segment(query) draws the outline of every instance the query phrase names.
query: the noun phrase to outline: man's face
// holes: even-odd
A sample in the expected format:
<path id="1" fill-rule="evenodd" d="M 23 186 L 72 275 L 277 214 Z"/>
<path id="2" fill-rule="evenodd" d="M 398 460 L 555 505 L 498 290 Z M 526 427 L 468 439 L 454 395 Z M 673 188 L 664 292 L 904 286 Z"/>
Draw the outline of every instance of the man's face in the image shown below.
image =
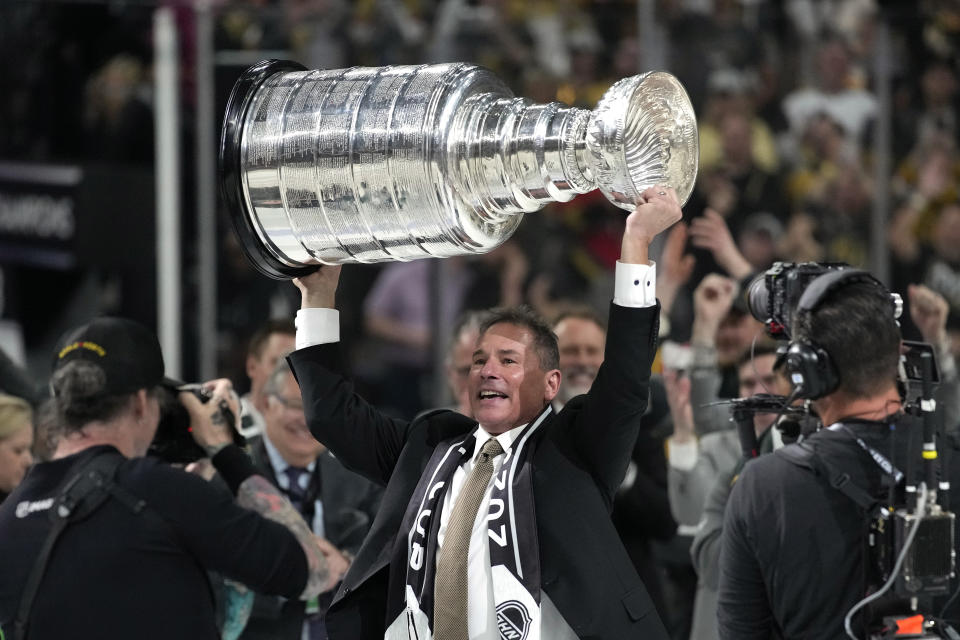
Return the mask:
<path id="1" fill-rule="evenodd" d="M 251 381 L 251 395 L 255 401 L 260 394 L 267 379 L 274 370 L 279 359 L 295 349 L 295 336 L 283 333 L 272 333 L 264 343 L 258 356 L 252 354 L 248 356 L 246 366 L 247 374 Z"/>
<path id="2" fill-rule="evenodd" d="M 15 487 L 19 485 L 32 462 L 31 448 L 33 440 L 33 430 L 28 421 L 20 428 L 7 437 L 0 440 L 0 491 L 7 493 L 11 492 Z"/>
<path id="3" fill-rule="evenodd" d="M 574 397 L 588 392 L 604 359 L 605 331 L 590 319 L 574 317 L 567 317 L 560 321 L 554 328 L 558 341 L 560 360 L 560 365 L 563 381 L 558 394 L 561 401 L 565 403 Z"/>
<path id="4" fill-rule="evenodd" d="M 533 344 L 533 335 L 530 330 L 510 323 L 498 323 L 489 328 L 481 337 L 475 350 L 468 382 L 471 406 L 474 417 L 488 433 L 495 435 L 529 422 L 554 398 L 560 381 L 559 370 L 543 371 Z"/>
<path id="5" fill-rule="evenodd" d="M 266 435 L 287 463 L 294 466 L 305 467 L 317 457 L 324 449 L 323 445 L 316 441 L 307 428 L 299 386 L 292 373 L 285 373 L 280 393 L 268 397 L 267 408 L 264 414 Z"/>
<path id="6" fill-rule="evenodd" d="M 760 394 L 778 394 L 787 395 L 784 392 L 785 380 L 774 372 L 774 366 L 776 359 L 776 354 L 762 354 L 741 365 L 738 370 L 739 386 L 739 397 L 748 397 Z M 754 415 L 754 428 L 758 435 L 764 432 L 772 423 L 777 415 L 773 413 L 759 413 Z"/>

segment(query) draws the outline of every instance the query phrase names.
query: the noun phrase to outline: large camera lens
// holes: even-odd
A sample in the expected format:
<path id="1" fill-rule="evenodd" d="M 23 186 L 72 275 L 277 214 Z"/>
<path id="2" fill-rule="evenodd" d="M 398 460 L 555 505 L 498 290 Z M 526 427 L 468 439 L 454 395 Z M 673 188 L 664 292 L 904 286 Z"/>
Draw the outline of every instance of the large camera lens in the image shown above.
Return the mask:
<path id="1" fill-rule="evenodd" d="M 766 281 L 766 274 L 760 274 L 752 281 L 747 290 L 746 295 L 746 299 L 747 307 L 753 317 L 762 322 L 766 322 L 769 318 L 770 313 L 769 306 L 769 292 Z"/>

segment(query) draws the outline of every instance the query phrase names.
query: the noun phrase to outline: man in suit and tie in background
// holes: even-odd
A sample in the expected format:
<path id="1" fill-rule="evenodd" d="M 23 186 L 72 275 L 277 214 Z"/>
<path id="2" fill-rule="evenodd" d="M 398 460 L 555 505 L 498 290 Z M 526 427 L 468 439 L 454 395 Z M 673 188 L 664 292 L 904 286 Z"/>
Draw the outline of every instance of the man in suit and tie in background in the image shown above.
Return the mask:
<path id="1" fill-rule="evenodd" d="M 278 361 L 283 359 L 284 355 L 293 350 L 295 342 L 295 325 L 288 319 L 271 319 L 257 330 L 250 338 L 245 364 L 245 371 L 250 380 L 250 391 L 241 397 L 241 433 L 248 438 L 258 435 L 263 431 L 265 421 L 264 414 L 267 408 L 267 397 L 263 390 L 268 378 L 274 370 Z"/>
<path id="2" fill-rule="evenodd" d="M 309 428 L 346 466 L 386 486 L 383 504 L 326 617 L 332 640 L 428 639 L 497 640 L 502 637 L 553 640 L 577 638 L 667 640 L 667 633 L 610 520 L 613 499 L 623 479 L 647 401 L 650 367 L 655 353 L 659 310 L 655 297 L 655 267 L 648 259 L 649 243 L 682 216 L 676 194 L 667 187 L 647 188 L 626 221 L 611 308 L 605 360 L 589 393 L 570 400 L 558 414 L 550 406 L 561 383 L 556 337 L 545 323 L 523 309 L 495 312 L 482 326 L 468 380 L 473 419 L 451 411 L 432 412 L 409 422 L 386 417 L 358 396 L 338 365 L 339 324 L 334 302 L 340 267 L 326 267 L 296 281 L 302 292 L 302 307 L 297 316 L 297 348 L 288 358 L 300 384 Z"/>
<path id="3" fill-rule="evenodd" d="M 326 541 L 329 563 L 343 573 L 360 547 L 378 508 L 382 492 L 379 487 L 358 475 L 347 470 L 307 430 L 299 387 L 286 361 L 281 357 L 264 381 L 262 391 L 266 399 L 263 434 L 250 440 L 251 456 L 259 472 L 284 492 L 318 537 Z M 241 638 L 245 640 L 325 640 L 326 634 L 323 615 L 333 596 L 332 590 L 309 602 L 257 594 L 251 616 Z"/>

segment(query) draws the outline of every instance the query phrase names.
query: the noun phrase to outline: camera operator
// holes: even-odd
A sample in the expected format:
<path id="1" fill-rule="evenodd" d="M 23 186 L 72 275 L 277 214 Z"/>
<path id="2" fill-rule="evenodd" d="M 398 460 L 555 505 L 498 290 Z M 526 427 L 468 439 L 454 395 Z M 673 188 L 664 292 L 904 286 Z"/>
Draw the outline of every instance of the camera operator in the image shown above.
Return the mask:
<path id="1" fill-rule="evenodd" d="M 162 354 L 156 337 L 144 326 L 121 318 L 100 318 L 65 334 L 55 355 L 51 387 L 61 434 L 53 460 L 36 465 L 0 509 L 0 637 L 37 640 L 67 638 L 218 638 L 212 594 L 205 570 L 212 570 L 264 592 L 307 598 L 333 586 L 340 576 L 331 575 L 321 549 L 291 504 L 261 476 L 256 476 L 250 459 L 233 442 L 228 420 L 238 412 L 227 380 L 206 384 L 213 396 L 205 403 L 189 392 L 179 396 L 190 415 L 190 431 L 236 496 L 236 501 L 197 476 L 145 456 L 161 418 L 158 395 L 165 380 Z"/>
<path id="2" fill-rule="evenodd" d="M 721 546 L 718 620 L 721 638 L 731 640 L 767 639 L 774 637 L 815 640 L 845 637 L 844 619 L 848 611 L 875 586 L 866 546 L 870 515 L 845 492 L 830 483 L 838 478 L 831 470 L 842 470 L 849 484 L 873 497 L 884 496 L 886 474 L 877 456 L 891 456 L 891 425 L 900 419 L 901 400 L 897 387 L 900 336 L 890 292 L 862 271 L 832 271 L 813 280 L 800 297 L 792 317 L 792 344 L 785 363 L 795 382 L 802 378 L 797 396 L 810 398 L 825 427 L 805 441 L 802 451 L 811 452 L 809 466 L 797 464 L 789 453 L 800 451 L 800 445 L 790 445 L 774 455 L 763 456 L 748 464 L 732 489 L 725 516 Z M 863 637 L 863 615 L 854 618 L 853 628 Z"/>

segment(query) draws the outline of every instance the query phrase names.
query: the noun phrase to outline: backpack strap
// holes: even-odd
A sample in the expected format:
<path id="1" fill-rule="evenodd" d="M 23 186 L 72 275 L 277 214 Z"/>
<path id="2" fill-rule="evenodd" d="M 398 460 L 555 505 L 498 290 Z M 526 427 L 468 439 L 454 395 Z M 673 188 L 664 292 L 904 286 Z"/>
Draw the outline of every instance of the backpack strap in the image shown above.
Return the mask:
<path id="1" fill-rule="evenodd" d="M 831 487 L 838 490 L 868 513 L 872 513 L 880 505 L 881 501 L 866 490 L 853 483 L 848 473 L 827 461 L 823 456 L 815 455 L 816 449 L 807 442 L 801 442 L 782 447 L 774 453 L 798 466 L 812 470 L 818 476 L 826 480 Z"/>
<path id="2" fill-rule="evenodd" d="M 78 472 L 71 477 L 55 500 L 49 513 L 53 523 L 24 587 L 14 625 L 14 640 L 25 640 L 30 611 L 47 566 L 50 556 L 59 537 L 70 523 L 80 521 L 95 512 L 111 495 L 136 514 L 142 513 L 146 503 L 116 484 L 114 478 L 117 469 L 125 459 L 119 452 L 106 451 L 97 454 L 83 465 Z"/>

